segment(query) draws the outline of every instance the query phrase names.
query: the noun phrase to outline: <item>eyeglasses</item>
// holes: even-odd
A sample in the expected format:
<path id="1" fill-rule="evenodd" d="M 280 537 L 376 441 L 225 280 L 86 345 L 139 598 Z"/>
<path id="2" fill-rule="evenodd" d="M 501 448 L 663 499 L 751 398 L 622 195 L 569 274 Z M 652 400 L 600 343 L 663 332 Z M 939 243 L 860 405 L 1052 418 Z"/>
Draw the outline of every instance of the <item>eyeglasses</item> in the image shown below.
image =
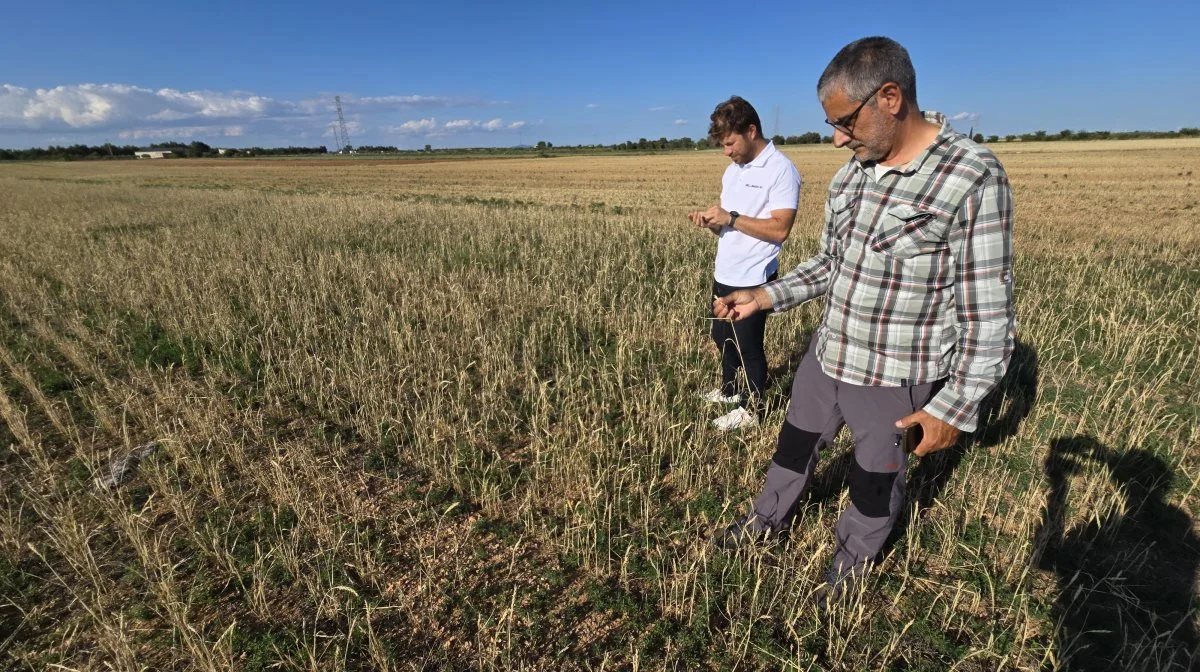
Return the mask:
<path id="1" fill-rule="evenodd" d="M 863 108 L 887 83 L 881 85 L 862 101 L 858 107 L 851 113 L 838 119 L 834 120 L 825 119 L 825 122 L 834 128 L 848 135 L 853 135 L 853 126 L 857 117 Z"/>

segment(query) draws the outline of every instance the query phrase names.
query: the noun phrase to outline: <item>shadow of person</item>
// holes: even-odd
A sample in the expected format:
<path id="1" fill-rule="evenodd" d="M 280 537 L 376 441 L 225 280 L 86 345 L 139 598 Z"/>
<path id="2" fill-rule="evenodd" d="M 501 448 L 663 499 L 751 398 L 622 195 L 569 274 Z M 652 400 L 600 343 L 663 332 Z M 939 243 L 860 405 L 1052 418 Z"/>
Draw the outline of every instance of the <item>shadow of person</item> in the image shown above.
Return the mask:
<path id="1" fill-rule="evenodd" d="M 1200 544 L 1190 514 L 1165 501 L 1171 478 L 1170 466 L 1148 451 L 1134 448 L 1118 454 L 1089 436 L 1054 438 L 1044 466 L 1050 484 L 1044 516 L 1035 537 L 1034 564 L 1041 569 L 1055 571 L 1058 589 L 1052 612 L 1054 623 L 1054 652 L 1061 669 L 1094 670 L 1200 670 L 1199 639 L 1194 618 L 1196 573 L 1200 562 Z M 1124 498 L 1124 505 L 1069 517 L 1070 499 L 1071 476 L 1083 473 L 1088 464 L 1104 466 Z M 1067 528 L 1068 518 L 1082 518 L 1086 521 Z"/>

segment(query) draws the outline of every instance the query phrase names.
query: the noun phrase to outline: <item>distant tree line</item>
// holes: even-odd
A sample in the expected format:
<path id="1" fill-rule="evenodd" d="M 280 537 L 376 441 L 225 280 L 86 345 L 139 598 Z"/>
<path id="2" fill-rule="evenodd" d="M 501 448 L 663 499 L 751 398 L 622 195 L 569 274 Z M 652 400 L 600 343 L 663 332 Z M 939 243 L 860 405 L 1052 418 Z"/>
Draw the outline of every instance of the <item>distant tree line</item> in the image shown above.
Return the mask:
<path id="1" fill-rule="evenodd" d="M 0 160 L 72 160 L 134 158 L 135 152 L 149 149 L 170 150 L 174 156 L 185 158 L 244 156 L 312 155 L 330 153 L 325 146 L 310 147 L 296 146 L 265 148 L 259 147 L 218 149 L 198 140 L 189 143 L 167 142 L 152 144 L 147 147 L 106 143 L 98 146 L 78 144 L 66 146 L 52 145 L 48 148 L 0 149 Z M 557 146 L 547 141 L 540 141 L 534 146 L 433 149 L 429 144 L 421 150 L 402 150 L 390 145 L 364 145 L 352 149 L 358 154 L 429 152 L 465 154 L 511 154 L 515 152 L 535 152 L 548 157 L 548 150 L 605 151 L 658 151 L 703 149 L 713 146 L 707 138 L 695 139 L 685 137 L 670 139 L 662 137 L 656 140 L 642 138 L 609 145 L 591 145 Z M 987 136 L 977 133 L 972 137 L 979 143 L 1095 140 L 1200 137 L 1200 128 L 1184 127 L 1177 131 L 1093 131 L 1064 129 L 1055 134 L 1040 130 L 1031 133 Z M 794 145 L 830 143 L 833 137 L 810 132 L 799 135 L 775 135 L 770 139 L 777 145 Z"/>
<path id="2" fill-rule="evenodd" d="M 689 137 L 684 137 L 673 139 L 662 137 L 657 140 L 649 140 L 645 138 L 641 138 L 636 141 L 628 141 L 609 146 L 610 149 L 628 151 L 673 150 L 682 149 L 701 149 L 713 146 L 707 138 L 693 140 Z M 771 137 L 771 141 L 778 145 L 818 144 L 824 142 L 832 142 L 832 137 L 828 136 L 822 137 L 819 133 L 810 132 L 800 135 L 783 136 L 778 134 Z M 539 142 L 539 149 L 543 148 Z"/>
<path id="3" fill-rule="evenodd" d="M 1137 139 L 1156 139 L 1190 137 L 1200 137 L 1200 128 L 1190 127 L 1184 127 L 1177 131 L 1093 131 L 1064 129 L 1055 134 L 1040 130 L 1030 133 L 1000 136 L 995 134 L 985 137 L 981 134 L 975 134 L 974 139 L 979 142 L 995 143 L 1000 142 L 1033 141 L 1094 140 L 1114 139 L 1118 140 Z"/>
<path id="4" fill-rule="evenodd" d="M 285 147 L 265 148 L 261 147 L 218 149 L 198 140 L 187 144 L 176 142 L 167 142 L 151 144 L 147 146 L 105 144 L 96 146 L 78 144 L 66 146 L 51 145 L 47 148 L 13 149 L 0 149 L 0 160 L 73 160 L 133 158 L 136 152 L 148 150 L 170 150 L 175 157 L 192 158 L 227 156 L 258 156 L 312 154 L 325 154 L 327 150 L 326 146 L 310 147 Z"/>
<path id="5" fill-rule="evenodd" d="M 268 148 L 256 147 L 232 149 L 227 150 L 226 156 L 272 156 L 325 154 L 329 152 L 324 145 L 314 147 L 296 146 L 278 147 Z"/>

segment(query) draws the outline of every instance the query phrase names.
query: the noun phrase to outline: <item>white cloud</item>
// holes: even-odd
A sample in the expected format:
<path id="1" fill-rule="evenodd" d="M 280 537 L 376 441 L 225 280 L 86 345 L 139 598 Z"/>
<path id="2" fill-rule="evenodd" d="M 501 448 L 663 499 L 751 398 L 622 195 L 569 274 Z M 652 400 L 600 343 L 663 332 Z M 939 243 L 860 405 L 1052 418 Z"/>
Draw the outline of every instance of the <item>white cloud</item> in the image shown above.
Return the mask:
<path id="1" fill-rule="evenodd" d="M 460 133 L 474 131 L 486 131 L 490 132 L 502 130 L 517 130 L 527 125 L 527 121 L 519 120 L 505 124 L 502 118 L 497 118 L 487 121 L 482 121 L 467 119 L 458 119 L 445 122 L 438 131 Z M 415 130 L 426 130 L 427 124 L 422 123 L 419 129 L 416 121 L 403 125 Z M 431 120 L 420 120 L 425 123 Z M 430 126 L 429 130 L 433 130 Z"/>
<path id="2" fill-rule="evenodd" d="M 60 122 L 70 127 L 78 128 L 95 125 L 105 122 L 116 113 L 115 105 L 92 85 L 86 85 L 79 87 L 57 87 L 49 90 L 39 89 L 33 92 L 20 88 L 6 87 L 5 96 L 23 100 L 20 112 L 20 118 L 26 126 L 38 128 L 48 122 Z M 18 120 L 6 117 L 5 122 Z M 13 104 L 10 108 L 16 110 L 17 104 Z"/>
<path id="3" fill-rule="evenodd" d="M 332 116 L 336 107 L 331 96 L 293 101 L 275 99 L 247 92 L 181 91 L 170 88 L 151 89 L 123 84 L 88 84 L 66 85 L 45 89 L 31 89 L 0 83 L 0 129 L 39 130 L 53 128 L 77 129 L 108 128 L 149 122 L 167 124 L 187 120 L 246 120 L 283 117 Z M 392 95 L 367 97 L 342 96 L 343 111 L 380 112 L 394 109 L 497 105 L 501 102 L 461 97 L 417 95 Z"/>
<path id="4" fill-rule="evenodd" d="M 10 142 L 46 142 L 47 137 L 66 138 L 52 142 L 97 142 L 118 137 L 132 140 L 166 138 L 184 141 L 192 137 L 246 137 L 249 142 L 287 142 L 298 137 L 330 137 L 330 123 L 336 124 L 337 116 L 332 93 L 293 99 L 280 99 L 245 91 L 182 90 L 171 88 L 151 88 L 118 83 L 61 85 L 49 88 L 30 88 L 0 83 L 0 133 Z M 350 94 L 340 96 L 351 142 L 373 142 L 372 133 L 433 136 L 521 129 L 527 122 L 496 119 L 475 121 L 462 112 L 440 126 L 434 114 L 402 111 L 453 108 L 485 108 L 507 104 L 503 101 L 464 97 L 425 95 L 358 96 Z"/>
<path id="5" fill-rule="evenodd" d="M 656 112 L 663 111 L 667 109 L 669 109 L 665 106 L 653 106 L 647 109 L 651 112 Z"/>
<path id="6" fill-rule="evenodd" d="M 973 122 L 979 120 L 979 113 L 971 112 L 960 112 L 950 117 L 950 121 L 960 121 L 967 120 Z"/>
<path id="7" fill-rule="evenodd" d="M 680 118 L 682 119 L 675 119 L 672 123 L 677 126 L 682 126 L 688 124 L 688 119 L 684 119 Z"/>
<path id="8" fill-rule="evenodd" d="M 209 91 L 180 92 L 173 89 L 164 88 L 157 91 L 155 95 L 164 102 L 185 113 L 190 112 L 198 116 L 213 118 L 243 118 L 261 116 L 273 111 L 280 112 L 291 106 L 286 103 L 280 104 L 266 97 L 242 93 L 227 94 Z"/>
<path id="9" fill-rule="evenodd" d="M 405 122 L 398 126 L 390 126 L 385 129 L 388 133 L 399 134 L 411 134 L 428 133 L 434 131 L 437 126 L 436 118 L 430 117 Z"/>
<path id="10" fill-rule="evenodd" d="M 444 107 L 477 104 L 484 102 L 475 99 L 440 96 L 409 95 L 405 96 L 394 95 L 390 96 L 366 97 L 344 96 L 343 105 L 379 106 L 390 107 Z"/>
<path id="11" fill-rule="evenodd" d="M 241 126 L 188 126 L 184 127 L 144 128 L 123 130 L 116 135 L 123 140 L 135 140 L 158 139 L 185 140 L 190 138 L 205 137 L 239 137 L 245 135 L 245 129 Z"/>
<path id="12" fill-rule="evenodd" d="M 340 96 L 344 112 L 352 110 L 373 113 L 413 109 L 430 109 L 460 107 L 480 107 L 504 105 L 506 101 L 497 101 L 466 97 L 414 95 L 358 96 L 350 94 Z M 333 93 L 328 93 L 316 98 L 309 98 L 290 103 L 297 111 L 311 115 L 336 115 L 336 106 Z"/>
<path id="13" fill-rule="evenodd" d="M 587 103 L 584 108 L 591 109 L 598 108 L 600 105 L 597 103 Z"/>
<path id="14" fill-rule="evenodd" d="M 451 120 L 439 125 L 436 119 L 432 117 L 408 121 L 398 126 L 389 126 L 384 128 L 385 132 L 392 134 L 422 134 L 432 137 L 440 136 L 452 133 L 467 133 L 477 131 L 493 132 L 504 130 L 517 130 L 526 126 L 527 122 L 520 120 L 511 122 L 506 124 L 502 118 L 497 118 L 486 121 L 482 121 L 467 119 L 459 119 Z"/>
<path id="15" fill-rule="evenodd" d="M 0 129 L 62 129 L 67 130 L 116 128 L 141 124 L 172 123 L 187 120 L 199 121 L 244 120 L 294 113 L 294 104 L 261 96 L 237 92 L 227 93 L 208 91 L 183 92 L 167 88 L 157 90 L 121 84 L 81 84 L 41 89 L 29 89 L 8 85 L 0 85 Z"/>
<path id="16" fill-rule="evenodd" d="M 176 121 L 188 118 L 186 113 L 174 110 L 162 110 L 162 111 L 152 114 L 146 117 L 146 121 Z"/>

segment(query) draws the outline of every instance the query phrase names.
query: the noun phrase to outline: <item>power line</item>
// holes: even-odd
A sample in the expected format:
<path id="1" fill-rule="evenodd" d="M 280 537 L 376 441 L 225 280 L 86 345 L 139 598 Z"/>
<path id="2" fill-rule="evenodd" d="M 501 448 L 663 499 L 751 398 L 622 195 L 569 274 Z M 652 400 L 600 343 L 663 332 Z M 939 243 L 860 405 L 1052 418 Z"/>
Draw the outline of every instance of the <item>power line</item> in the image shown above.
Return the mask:
<path id="1" fill-rule="evenodd" d="M 338 119 L 338 130 L 340 134 L 338 141 L 340 144 L 339 153 L 343 149 L 349 150 L 351 146 L 340 100 L 340 96 L 335 95 L 335 102 Z"/>

